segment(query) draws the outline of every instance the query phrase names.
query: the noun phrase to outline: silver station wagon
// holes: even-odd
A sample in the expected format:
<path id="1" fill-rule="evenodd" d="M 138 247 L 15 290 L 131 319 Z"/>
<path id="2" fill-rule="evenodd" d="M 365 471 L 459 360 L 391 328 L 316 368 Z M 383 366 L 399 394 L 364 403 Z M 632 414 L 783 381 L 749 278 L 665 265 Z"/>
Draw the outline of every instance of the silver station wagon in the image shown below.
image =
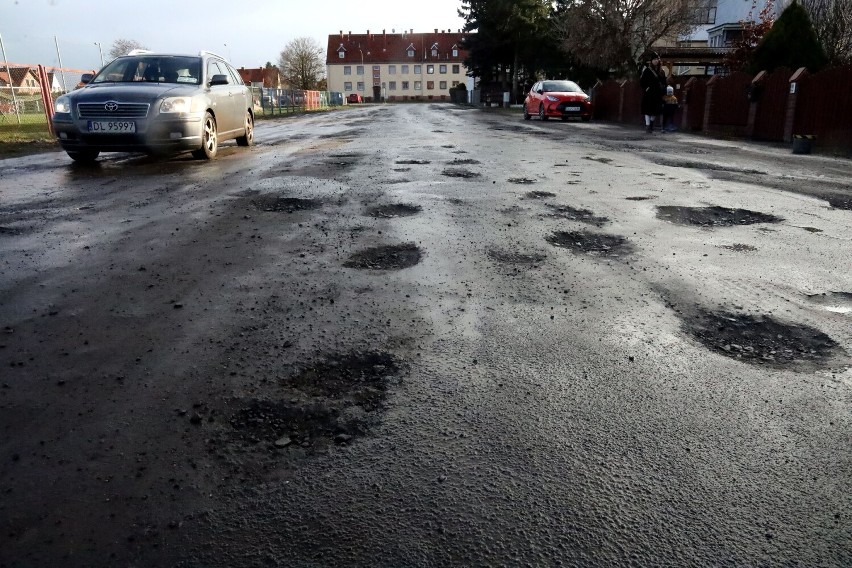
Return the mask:
<path id="1" fill-rule="evenodd" d="M 203 51 L 196 55 L 161 54 L 138 50 L 112 61 L 93 76 L 87 74 L 82 77 L 83 87 L 56 99 L 53 119 L 55 132 L 61 146 L 74 161 L 93 162 L 101 152 L 144 152 L 150 154 L 165 154 L 191 150 L 193 156 L 200 159 L 214 159 L 221 141 L 233 139 L 241 146 L 253 145 L 254 123 L 251 91 L 244 84 L 237 71 L 220 56 Z"/>

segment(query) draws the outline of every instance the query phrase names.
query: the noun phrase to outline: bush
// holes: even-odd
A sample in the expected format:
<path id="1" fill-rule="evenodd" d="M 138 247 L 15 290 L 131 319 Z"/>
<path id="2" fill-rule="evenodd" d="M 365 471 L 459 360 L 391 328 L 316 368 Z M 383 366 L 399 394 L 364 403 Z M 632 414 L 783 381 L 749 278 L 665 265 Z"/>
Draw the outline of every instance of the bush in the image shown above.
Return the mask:
<path id="1" fill-rule="evenodd" d="M 755 50 L 750 69 L 753 74 L 763 70 L 770 72 L 779 66 L 794 69 L 805 67 L 812 73 L 824 68 L 828 60 L 823 49 L 819 42 L 807 11 L 797 2 L 792 2 L 782 13 Z"/>

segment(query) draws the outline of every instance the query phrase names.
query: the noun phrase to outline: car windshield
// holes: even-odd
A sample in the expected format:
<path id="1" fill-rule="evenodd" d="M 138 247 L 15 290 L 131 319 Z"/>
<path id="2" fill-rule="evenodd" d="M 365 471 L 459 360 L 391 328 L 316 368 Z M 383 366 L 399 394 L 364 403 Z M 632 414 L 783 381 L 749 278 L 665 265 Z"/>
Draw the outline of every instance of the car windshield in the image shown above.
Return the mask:
<path id="1" fill-rule="evenodd" d="M 149 56 L 134 56 L 120 57 L 112 61 L 100 71 L 92 81 L 92 83 L 132 82 L 138 81 L 166 83 L 189 84 L 200 84 L 201 78 L 201 61 L 199 57 L 177 56 Z"/>
<path id="2" fill-rule="evenodd" d="M 546 81 L 542 83 L 544 92 L 575 92 L 580 93 L 584 91 L 575 83 L 571 81 Z"/>

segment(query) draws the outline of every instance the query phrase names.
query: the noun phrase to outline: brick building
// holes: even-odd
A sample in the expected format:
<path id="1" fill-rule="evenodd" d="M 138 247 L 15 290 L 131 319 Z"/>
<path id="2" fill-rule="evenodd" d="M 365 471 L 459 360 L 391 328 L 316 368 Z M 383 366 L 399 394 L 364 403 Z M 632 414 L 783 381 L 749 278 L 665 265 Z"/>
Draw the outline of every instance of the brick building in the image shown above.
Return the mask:
<path id="1" fill-rule="evenodd" d="M 462 41 L 466 33 L 435 29 L 434 33 L 415 33 L 408 31 L 401 33 L 381 33 L 373 34 L 368 30 L 366 34 L 339 33 L 329 36 L 327 50 L 328 91 L 344 92 L 344 97 L 355 92 L 370 100 L 450 100 L 449 89 L 461 83 L 468 83 L 467 70 L 463 63 L 466 53 L 462 48 Z"/>

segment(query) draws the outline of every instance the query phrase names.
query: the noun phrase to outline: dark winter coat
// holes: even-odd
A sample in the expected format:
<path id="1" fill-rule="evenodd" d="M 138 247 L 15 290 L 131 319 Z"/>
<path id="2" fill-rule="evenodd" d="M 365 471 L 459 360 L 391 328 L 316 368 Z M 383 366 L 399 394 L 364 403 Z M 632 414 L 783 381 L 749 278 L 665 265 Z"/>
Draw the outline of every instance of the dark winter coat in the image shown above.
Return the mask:
<path id="1" fill-rule="evenodd" d="M 642 91 L 641 111 L 643 115 L 648 115 L 655 116 L 661 114 L 662 108 L 662 97 L 665 92 L 666 80 L 659 74 L 650 67 L 645 66 L 642 71 L 640 78 L 640 84 Z"/>

